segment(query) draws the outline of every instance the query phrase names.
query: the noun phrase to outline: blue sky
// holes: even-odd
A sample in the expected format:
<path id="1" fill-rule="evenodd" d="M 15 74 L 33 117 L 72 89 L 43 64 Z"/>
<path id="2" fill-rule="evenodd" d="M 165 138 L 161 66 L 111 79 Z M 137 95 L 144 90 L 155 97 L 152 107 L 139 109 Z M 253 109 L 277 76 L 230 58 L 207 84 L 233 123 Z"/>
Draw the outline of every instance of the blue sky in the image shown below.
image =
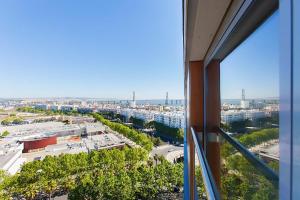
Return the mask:
<path id="1" fill-rule="evenodd" d="M 182 97 L 183 91 L 182 43 L 181 0 L 142 0 L 121 0 L 107 1 L 91 0 L 87 1 L 79 0 L 51 0 L 39 1 L 35 0 L 17 1 L 0 1 L 0 67 L 2 76 L 0 82 L 0 95 L 6 97 L 34 97 L 65 96 L 119 98 L 131 98 L 134 89 L 138 98 L 164 98 L 167 90 L 171 99 Z"/>
<path id="2" fill-rule="evenodd" d="M 236 49 L 226 58 L 225 58 L 221 64 L 221 98 L 225 99 L 236 98 L 241 98 L 243 87 L 245 90 L 246 98 L 262 98 L 279 97 L 279 19 L 279 15 L 278 12 L 273 15 Z"/>
<path id="3" fill-rule="evenodd" d="M 22 1 L 21 0 L 0 1 L 0 70 L 1 74 L 0 83 L 0 97 L 63 97 L 67 96 L 78 97 L 116 98 L 125 99 L 131 98 L 132 91 L 136 91 L 137 99 L 163 99 L 167 90 L 170 98 L 183 98 L 182 21 L 181 8 L 181 0 L 123 0 L 105 1 L 91 0 L 87 1 L 79 0 L 47 0 L 43 1 L 31 0 Z M 241 88 L 246 88 L 246 96 L 253 97 L 278 96 L 278 61 L 277 16 L 275 16 L 263 27 L 222 63 L 222 98 L 240 98 Z M 263 36 L 258 32 L 262 32 L 269 37 Z"/>

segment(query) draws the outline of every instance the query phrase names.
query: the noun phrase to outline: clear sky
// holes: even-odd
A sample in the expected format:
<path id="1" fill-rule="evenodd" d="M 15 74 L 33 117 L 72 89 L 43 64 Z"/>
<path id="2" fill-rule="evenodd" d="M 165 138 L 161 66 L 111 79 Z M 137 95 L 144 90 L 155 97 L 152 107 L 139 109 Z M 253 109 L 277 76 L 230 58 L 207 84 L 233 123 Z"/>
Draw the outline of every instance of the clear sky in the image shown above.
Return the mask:
<path id="1" fill-rule="evenodd" d="M 261 26 L 254 33 L 226 58 L 225 58 L 221 64 L 221 98 L 226 99 L 240 99 L 242 94 L 242 89 L 245 88 L 246 98 L 262 98 L 279 97 L 279 19 L 279 14 L 275 13 Z"/>
<path id="2" fill-rule="evenodd" d="M 28 0 L 24 1 L 10 0 L 0 2 L 0 69 L 1 73 L 0 86 L 0 97 L 62 97 L 66 96 L 79 97 L 118 98 L 124 99 L 131 98 L 132 90 L 136 92 L 137 99 L 147 99 L 164 98 L 167 90 L 170 98 L 183 98 L 182 29 L 181 0 L 110 0 L 106 1 L 98 0 Z"/>
<path id="3" fill-rule="evenodd" d="M 0 97 L 89 97 L 131 99 L 132 91 L 136 92 L 137 99 L 163 99 L 167 90 L 170 98 L 183 98 L 182 8 L 180 0 L 112 0 L 108 1 L 94 0 L 46 0 L 42 1 L 34 0 L 11 0 L 0 2 Z M 272 18 L 222 63 L 221 85 L 223 98 L 240 98 L 242 88 L 246 88 L 246 97 L 269 97 L 278 96 L 278 15 Z"/>

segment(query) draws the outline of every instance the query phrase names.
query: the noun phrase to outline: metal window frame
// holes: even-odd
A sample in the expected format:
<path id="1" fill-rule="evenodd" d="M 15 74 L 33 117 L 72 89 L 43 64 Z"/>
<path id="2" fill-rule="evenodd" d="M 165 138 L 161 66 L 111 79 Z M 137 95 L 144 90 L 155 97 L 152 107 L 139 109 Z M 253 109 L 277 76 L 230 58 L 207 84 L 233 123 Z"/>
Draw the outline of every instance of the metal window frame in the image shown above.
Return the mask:
<path id="1" fill-rule="evenodd" d="M 201 143 L 193 127 L 191 127 L 191 131 L 193 138 L 193 143 L 194 141 L 196 151 L 199 161 L 201 172 L 203 178 L 204 184 L 206 191 L 209 200 L 219 200 L 220 198 L 220 194 L 216 185 L 211 171 L 207 160 L 202 147 L 198 144 L 202 144 Z M 196 192 L 197 194 L 197 189 Z"/>
<path id="2" fill-rule="evenodd" d="M 228 55 L 238 46 L 261 25 L 271 15 L 278 9 L 279 4 L 279 0 L 244 0 L 236 15 L 229 24 L 222 36 L 215 46 L 212 46 L 213 49 L 209 49 L 208 53 L 204 59 L 204 66 L 206 67 L 212 60 L 216 59 L 221 61 Z M 185 42 L 187 18 L 187 12 L 188 2 L 193 0 L 182 0 L 183 9 L 183 49 L 185 76 L 184 82 L 185 94 L 185 113 L 188 106 L 187 98 L 188 94 L 188 84 L 187 86 L 188 78 L 189 60 L 186 60 L 186 51 L 187 51 Z M 184 151 L 185 155 L 184 166 L 184 199 L 188 199 L 192 196 L 194 196 L 190 194 L 190 188 L 195 186 L 190 186 L 187 177 L 190 162 L 192 162 L 187 159 L 189 158 L 187 148 L 188 142 L 186 138 L 189 126 L 185 128 Z M 188 125 L 188 120 L 186 117 L 186 125 Z"/>
<path id="3" fill-rule="evenodd" d="M 230 136 L 224 131 L 220 128 L 219 127 L 219 132 L 223 138 L 233 146 L 238 152 L 242 154 L 244 158 L 246 158 L 257 170 L 261 172 L 261 174 L 265 176 L 266 178 L 272 182 L 275 187 L 278 187 L 279 177 L 277 173 L 275 172 L 269 167 L 261 160 L 256 156 L 240 143 L 236 140 Z"/>

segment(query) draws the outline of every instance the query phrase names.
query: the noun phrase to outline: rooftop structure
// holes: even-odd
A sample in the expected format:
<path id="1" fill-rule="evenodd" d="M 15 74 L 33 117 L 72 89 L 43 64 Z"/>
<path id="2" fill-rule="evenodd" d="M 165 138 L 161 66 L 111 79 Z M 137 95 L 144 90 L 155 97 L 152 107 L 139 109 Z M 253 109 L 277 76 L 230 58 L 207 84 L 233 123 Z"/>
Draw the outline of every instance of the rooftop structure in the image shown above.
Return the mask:
<path id="1" fill-rule="evenodd" d="M 12 144 L 1 145 L 0 148 L 0 169 L 3 170 L 7 171 L 10 174 L 14 174 L 20 170 L 21 166 L 26 160 L 26 159 L 22 157 L 23 144 L 12 143 Z"/>
<path id="2" fill-rule="evenodd" d="M 125 146 L 126 142 L 124 139 L 114 134 L 103 134 L 99 135 L 89 136 L 86 138 L 84 138 L 79 141 L 75 142 L 66 141 L 62 143 L 58 144 L 49 145 L 42 150 L 38 152 L 32 152 L 24 154 L 23 153 L 23 157 L 27 159 L 27 163 L 28 162 L 35 160 L 40 160 L 44 159 L 47 155 L 57 156 L 64 153 L 72 154 L 76 154 L 81 152 L 85 152 L 87 153 L 93 150 L 107 149 L 114 148 L 122 148 Z"/>
<path id="3" fill-rule="evenodd" d="M 77 135 L 79 136 L 87 134 L 89 135 L 98 134 L 105 131 L 105 127 L 100 123 L 96 123 L 74 124 L 65 124 L 61 122 L 46 122 L 42 123 L 38 123 L 21 125 L 12 126 L 0 127 L 0 132 L 8 131 L 10 134 L 2 140 L 3 143 L 10 143 L 20 141 L 31 141 L 36 140 L 43 139 L 54 136 L 61 137 L 72 135 Z"/>

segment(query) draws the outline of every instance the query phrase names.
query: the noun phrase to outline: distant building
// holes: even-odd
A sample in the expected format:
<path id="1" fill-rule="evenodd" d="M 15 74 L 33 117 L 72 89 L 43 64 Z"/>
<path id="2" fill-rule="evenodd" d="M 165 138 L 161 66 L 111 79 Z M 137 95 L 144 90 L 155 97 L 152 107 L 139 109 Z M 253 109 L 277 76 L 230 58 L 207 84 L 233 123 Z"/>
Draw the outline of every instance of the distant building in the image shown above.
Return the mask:
<path id="1" fill-rule="evenodd" d="M 257 110 L 248 110 L 244 112 L 244 119 L 248 119 L 252 121 L 254 121 L 254 120 L 266 117 L 266 112 L 261 111 Z"/>
<path id="2" fill-rule="evenodd" d="M 249 109 L 250 107 L 250 103 L 251 102 L 247 101 L 246 102 L 245 91 L 246 90 L 242 89 L 242 98 L 240 103 L 240 107 L 243 109 Z"/>
<path id="3" fill-rule="evenodd" d="M 46 104 L 38 104 L 34 106 L 35 109 L 46 110 L 48 109 L 48 105 Z"/>
<path id="4" fill-rule="evenodd" d="M 154 119 L 155 121 L 166 125 L 170 127 L 177 128 L 184 128 L 185 126 L 185 121 L 184 114 L 182 113 L 175 113 L 168 112 L 164 113 L 158 113 L 154 114 Z"/>
<path id="5" fill-rule="evenodd" d="M 221 114 L 221 121 L 226 124 L 236 121 L 239 121 L 244 120 L 244 113 L 239 111 L 222 111 Z"/>
<path id="6" fill-rule="evenodd" d="M 241 100 L 240 105 L 241 108 L 244 109 L 249 109 L 250 107 L 250 102 L 245 100 Z"/>
<path id="7" fill-rule="evenodd" d="M 57 136 L 54 134 L 46 136 L 43 135 L 39 137 L 29 138 L 21 140 L 19 141 L 24 144 L 24 146 L 23 153 L 27 153 L 33 151 L 35 151 L 43 149 L 49 145 L 57 144 Z"/>
<path id="8" fill-rule="evenodd" d="M 69 105 L 62 105 L 61 107 L 61 111 L 68 112 L 72 111 L 73 109 L 74 111 L 74 107 Z"/>
<path id="9" fill-rule="evenodd" d="M 51 105 L 50 104 L 49 109 L 53 111 L 57 111 L 60 110 L 60 106 L 58 105 Z"/>
<path id="10" fill-rule="evenodd" d="M 136 107 L 136 102 L 135 95 L 135 91 L 133 91 L 133 98 L 131 103 L 131 107 L 134 108 Z"/>
<path id="11" fill-rule="evenodd" d="M 267 112 L 262 111 L 258 110 L 240 110 L 242 111 L 236 110 L 231 110 L 227 111 L 222 111 L 221 114 L 221 120 L 223 123 L 227 123 L 227 124 L 235 121 L 239 121 L 248 119 L 252 121 L 257 119 L 266 117 L 267 116 Z"/>
<path id="12" fill-rule="evenodd" d="M 92 113 L 93 111 L 93 109 L 92 108 L 82 107 L 81 108 L 77 108 L 77 111 L 82 114 Z"/>

